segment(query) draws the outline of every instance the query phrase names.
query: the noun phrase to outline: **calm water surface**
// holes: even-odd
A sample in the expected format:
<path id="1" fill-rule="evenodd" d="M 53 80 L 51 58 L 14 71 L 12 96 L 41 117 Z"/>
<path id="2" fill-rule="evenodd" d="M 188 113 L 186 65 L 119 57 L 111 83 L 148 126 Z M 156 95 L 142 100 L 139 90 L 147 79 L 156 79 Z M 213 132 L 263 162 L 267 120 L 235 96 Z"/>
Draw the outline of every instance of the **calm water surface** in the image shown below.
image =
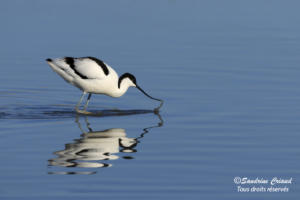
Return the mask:
<path id="1" fill-rule="evenodd" d="M 3 1 L 0 6 L 1 42 L 0 55 L 1 78 L 0 97 L 0 199 L 187 199 L 298 199 L 300 192 L 300 82 L 300 50 L 299 1 L 157 1 L 146 2 L 142 1 L 66 1 Z M 114 67 L 119 74 L 129 72 L 135 75 L 139 84 L 151 95 L 165 100 L 165 104 L 158 115 L 150 111 L 158 104 L 144 96 L 137 90 L 132 88 L 122 98 L 116 99 L 99 95 L 93 96 L 89 108 L 94 111 L 105 110 L 106 116 L 82 116 L 74 113 L 74 107 L 81 94 L 79 90 L 67 84 L 48 67 L 44 58 L 62 56 L 96 56 Z M 288 184 L 289 192 L 238 192 L 233 177 L 264 178 L 292 178 L 292 184 Z"/>

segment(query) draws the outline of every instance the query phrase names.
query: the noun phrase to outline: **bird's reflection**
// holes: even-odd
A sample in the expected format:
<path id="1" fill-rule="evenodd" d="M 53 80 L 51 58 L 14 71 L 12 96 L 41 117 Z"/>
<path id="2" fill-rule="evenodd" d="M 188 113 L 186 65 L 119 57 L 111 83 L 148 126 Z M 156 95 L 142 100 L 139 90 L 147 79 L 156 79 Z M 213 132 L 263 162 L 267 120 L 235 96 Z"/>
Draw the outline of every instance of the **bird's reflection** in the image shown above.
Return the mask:
<path id="1" fill-rule="evenodd" d="M 76 169 L 76 171 L 71 171 L 47 172 L 50 174 L 93 174 L 97 171 L 80 171 L 83 169 L 90 169 L 97 168 L 110 167 L 112 166 L 111 161 L 119 159 L 120 157 L 123 159 L 133 159 L 132 153 L 137 152 L 136 147 L 140 142 L 141 138 L 143 138 L 146 133 L 148 133 L 151 128 L 159 127 L 163 125 L 163 121 L 160 115 L 156 113 L 159 119 L 159 123 L 156 125 L 150 127 L 144 128 L 142 133 L 138 137 L 134 138 L 127 137 L 125 129 L 119 128 L 112 128 L 98 131 L 94 131 L 88 121 L 88 117 L 84 115 L 84 124 L 87 126 L 84 129 L 80 121 L 79 116 L 76 117 L 76 122 L 78 126 L 82 133 L 80 138 L 74 140 L 74 142 L 65 145 L 65 149 L 53 153 L 58 157 L 48 160 L 49 166 L 55 166 L 71 168 Z"/>

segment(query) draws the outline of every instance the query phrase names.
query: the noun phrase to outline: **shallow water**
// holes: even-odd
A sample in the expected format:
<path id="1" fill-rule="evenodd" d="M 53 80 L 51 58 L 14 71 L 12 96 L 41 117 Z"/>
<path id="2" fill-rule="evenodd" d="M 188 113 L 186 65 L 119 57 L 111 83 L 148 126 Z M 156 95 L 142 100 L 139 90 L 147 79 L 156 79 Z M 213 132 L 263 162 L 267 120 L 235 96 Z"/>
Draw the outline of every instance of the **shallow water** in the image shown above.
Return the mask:
<path id="1" fill-rule="evenodd" d="M 258 199 L 298 199 L 300 192 L 298 181 L 300 177 L 300 104 L 299 75 L 300 51 L 299 2 L 295 1 L 242 1 L 159 1 L 143 2 L 131 0 L 110 2 L 98 1 L 81 2 L 77 1 L 9 1 L 1 2 L 0 11 L 1 34 L 0 63 L 1 68 L 0 107 L 0 199 L 93 199 L 97 198 L 116 199 Z M 118 99 L 97 95 L 92 96 L 89 109 L 96 112 L 101 111 L 106 115 L 96 116 L 77 115 L 73 108 L 82 93 L 66 83 L 47 66 L 45 59 L 64 56 L 96 56 L 109 64 L 119 73 L 131 72 L 135 75 L 140 86 L 152 96 L 163 99 L 165 103 L 158 115 L 152 111 L 158 104 L 134 89 L 130 89 L 124 97 Z M 280 185 L 289 187 L 289 192 L 237 192 L 237 185 L 232 181 L 236 177 L 273 179 L 273 177 L 293 179 L 292 184 Z"/>

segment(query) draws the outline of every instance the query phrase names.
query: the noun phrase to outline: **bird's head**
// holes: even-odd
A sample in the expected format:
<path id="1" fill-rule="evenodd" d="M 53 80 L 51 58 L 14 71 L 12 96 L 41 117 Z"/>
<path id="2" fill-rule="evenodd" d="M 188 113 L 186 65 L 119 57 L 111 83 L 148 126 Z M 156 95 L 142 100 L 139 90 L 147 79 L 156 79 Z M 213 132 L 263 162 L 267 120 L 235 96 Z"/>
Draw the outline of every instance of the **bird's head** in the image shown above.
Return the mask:
<path id="1" fill-rule="evenodd" d="M 129 73 L 125 73 L 119 78 L 118 83 L 118 88 L 122 87 L 121 86 L 121 84 L 125 84 L 128 87 L 136 87 L 136 85 L 137 85 L 135 76 Z"/>
<path id="2" fill-rule="evenodd" d="M 161 106 L 160 107 L 162 106 L 163 102 L 161 99 L 157 99 L 152 97 L 148 94 L 140 87 L 138 86 L 135 76 L 129 73 L 125 73 L 119 78 L 118 85 L 119 89 L 123 83 L 124 84 L 128 87 L 135 87 L 139 90 L 145 95 L 150 98 L 154 100 L 160 101 L 161 102 Z"/>

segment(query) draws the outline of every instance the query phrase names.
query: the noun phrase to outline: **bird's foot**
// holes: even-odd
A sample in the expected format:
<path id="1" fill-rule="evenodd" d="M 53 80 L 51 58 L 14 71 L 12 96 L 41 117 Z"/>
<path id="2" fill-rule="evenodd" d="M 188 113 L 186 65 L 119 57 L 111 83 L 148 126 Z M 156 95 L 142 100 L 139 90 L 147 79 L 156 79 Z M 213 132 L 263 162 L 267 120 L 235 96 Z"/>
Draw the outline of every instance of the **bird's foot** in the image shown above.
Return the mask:
<path id="1" fill-rule="evenodd" d="M 102 112 L 97 112 L 93 113 L 95 112 L 90 112 L 85 110 L 81 110 L 77 108 L 75 108 L 77 114 L 86 115 L 101 116 L 102 114 Z"/>
<path id="2" fill-rule="evenodd" d="M 81 110 L 77 108 L 75 108 L 76 112 L 79 114 L 90 115 L 94 113 L 84 110 Z"/>

